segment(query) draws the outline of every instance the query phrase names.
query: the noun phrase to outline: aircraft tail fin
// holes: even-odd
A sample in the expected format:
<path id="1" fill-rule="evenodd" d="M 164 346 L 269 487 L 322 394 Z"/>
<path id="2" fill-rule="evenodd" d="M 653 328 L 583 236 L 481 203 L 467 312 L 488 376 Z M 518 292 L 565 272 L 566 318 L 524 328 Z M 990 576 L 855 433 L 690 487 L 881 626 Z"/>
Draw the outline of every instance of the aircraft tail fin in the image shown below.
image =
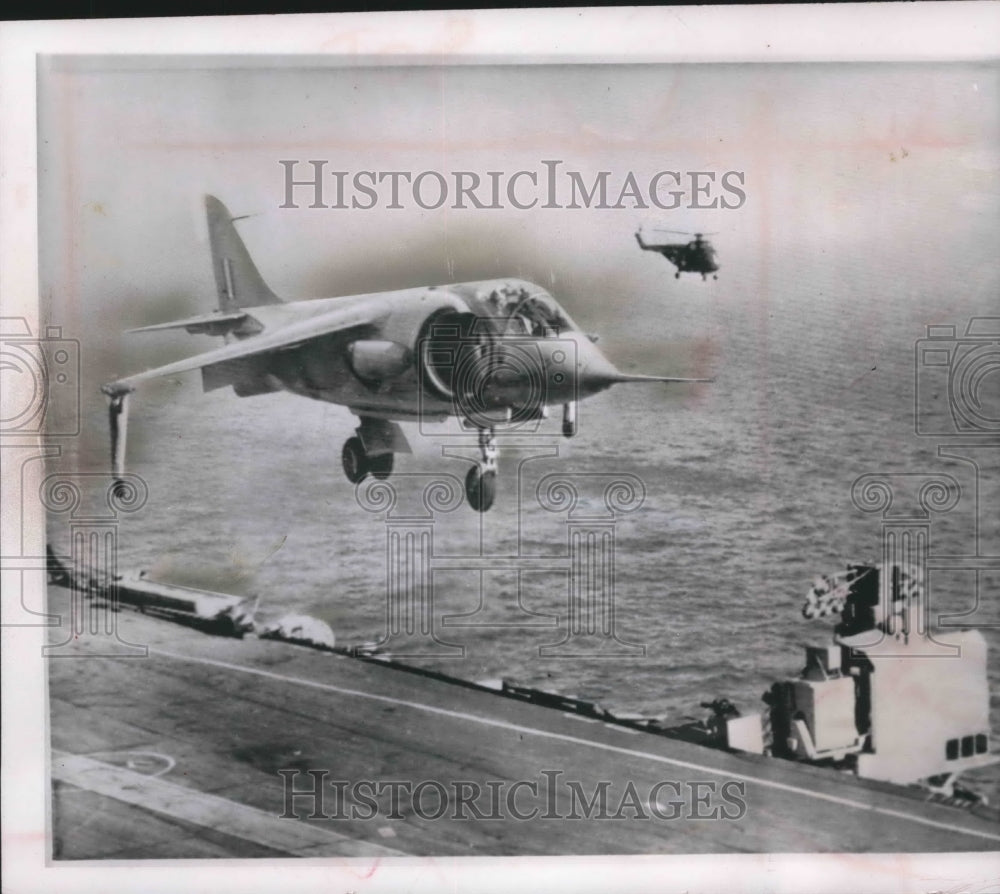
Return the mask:
<path id="1" fill-rule="evenodd" d="M 268 287 L 255 266 L 246 247 L 233 224 L 234 219 L 224 204 L 213 196 L 205 196 L 205 202 L 213 265 L 219 301 L 219 309 L 225 313 L 237 312 L 240 308 L 283 303 L 281 299 Z"/>

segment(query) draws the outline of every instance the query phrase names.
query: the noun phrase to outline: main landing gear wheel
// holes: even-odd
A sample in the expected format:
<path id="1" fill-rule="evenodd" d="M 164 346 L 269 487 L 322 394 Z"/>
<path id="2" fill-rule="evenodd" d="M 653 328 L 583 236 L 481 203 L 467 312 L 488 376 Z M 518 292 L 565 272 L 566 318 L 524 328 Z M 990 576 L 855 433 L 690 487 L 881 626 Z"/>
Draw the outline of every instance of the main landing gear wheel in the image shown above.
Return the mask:
<path id="1" fill-rule="evenodd" d="M 466 496 L 472 509 L 479 512 L 487 512 L 493 504 L 496 495 L 497 447 L 494 429 L 480 428 L 478 435 L 478 442 L 480 453 L 480 461 L 468 471 L 465 481 Z"/>
<path id="2" fill-rule="evenodd" d="M 342 461 L 345 474 L 351 483 L 357 484 L 370 474 L 375 478 L 383 480 L 389 478 L 393 470 L 394 454 L 390 452 L 373 456 L 366 454 L 361 439 L 355 436 L 350 438 L 345 442 L 342 452 Z"/>
<path id="3" fill-rule="evenodd" d="M 384 480 L 390 477 L 393 469 L 394 454 L 390 453 L 386 453 L 375 456 L 367 457 L 368 468 L 372 476 L 377 479 Z"/>
<path id="4" fill-rule="evenodd" d="M 467 498 L 471 507 L 478 512 L 487 512 L 493 504 L 496 492 L 496 474 L 493 470 L 485 469 L 480 465 L 474 465 L 467 474 L 465 484 Z"/>
<path id="5" fill-rule="evenodd" d="M 342 452 L 342 462 L 345 475 L 351 483 L 356 484 L 365 478 L 369 470 L 369 461 L 361 441 L 358 437 L 351 437 L 345 442 Z"/>

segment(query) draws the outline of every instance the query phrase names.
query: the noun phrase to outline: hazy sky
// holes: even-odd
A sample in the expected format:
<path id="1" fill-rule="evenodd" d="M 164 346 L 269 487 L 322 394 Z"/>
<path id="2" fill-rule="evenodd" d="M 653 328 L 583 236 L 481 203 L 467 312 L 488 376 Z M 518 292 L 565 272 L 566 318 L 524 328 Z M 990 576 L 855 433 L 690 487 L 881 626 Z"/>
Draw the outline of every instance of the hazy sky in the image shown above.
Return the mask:
<path id="1" fill-rule="evenodd" d="M 550 289 L 584 328 L 600 330 L 610 345 L 691 337 L 777 307 L 822 317 L 871 313 L 871 299 L 890 287 L 898 302 L 942 301 L 941 314 L 996 298 L 995 250 L 1000 229 L 1000 106 L 996 65 L 764 65 L 333 67 L 285 59 L 52 58 L 40 65 L 40 203 L 42 295 L 52 320 L 82 334 L 103 373 L 124 374 L 192 351 L 190 336 L 172 335 L 140 344 L 119 338 L 121 328 L 208 311 L 215 300 L 203 220 L 202 194 L 217 194 L 236 215 L 255 215 L 238 224 L 264 276 L 286 298 L 302 298 L 504 275 L 524 275 Z M 606 169 L 616 185 L 632 170 L 641 184 L 659 170 L 743 172 L 746 202 L 732 210 L 419 208 L 355 210 L 284 208 L 283 159 L 327 159 L 330 171 L 542 171 L 542 160 L 557 159 L 589 178 Z M 638 250 L 632 234 L 640 224 L 713 232 L 721 263 L 720 283 L 675 282 L 666 260 Z"/>

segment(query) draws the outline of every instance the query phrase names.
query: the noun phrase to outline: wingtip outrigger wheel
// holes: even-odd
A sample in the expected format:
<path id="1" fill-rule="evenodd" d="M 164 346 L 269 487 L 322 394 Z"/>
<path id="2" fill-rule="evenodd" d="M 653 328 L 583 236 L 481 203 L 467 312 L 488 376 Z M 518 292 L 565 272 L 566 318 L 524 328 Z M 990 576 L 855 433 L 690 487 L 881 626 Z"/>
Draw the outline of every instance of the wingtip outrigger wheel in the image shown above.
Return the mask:
<path id="1" fill-rule="evenodd" d="M 109 397 L 109 423 L 111 447 L 111 470 L 114 481 L 114 493 L 119 496 L 127 486 L 122 479 L 125 471 L 125 456 L 127 435 L 128 407 L 127 398 L 134 388 L 113 383 L 102 386 L 101 390 Z"/>

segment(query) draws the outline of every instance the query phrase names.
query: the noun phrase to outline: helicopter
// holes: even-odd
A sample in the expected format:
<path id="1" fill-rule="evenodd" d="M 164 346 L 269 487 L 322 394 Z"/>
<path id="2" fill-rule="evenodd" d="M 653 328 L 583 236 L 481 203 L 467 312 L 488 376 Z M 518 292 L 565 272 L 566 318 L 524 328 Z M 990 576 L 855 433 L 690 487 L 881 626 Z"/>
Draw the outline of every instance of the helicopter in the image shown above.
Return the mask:
<path id="1" fill-rule="evenodd" d="M 656 252 L 661 254 L 676 267 L 675 278 L 679 279 L 682 272 L 701 273 L 703 281 L 707 279 L 708 274 L 712 274 L 713 279 L 718 279 L 716 272 L 719 268 L 714 247 L 704 236 L 717 234 L 688 233 L 684 231 L 658 230 L 660 232 L 694 236 L 692 241 L 685 243 L 645 243 L 641 227 L 635 234 L 638 243 L 643 250 Z"/>

